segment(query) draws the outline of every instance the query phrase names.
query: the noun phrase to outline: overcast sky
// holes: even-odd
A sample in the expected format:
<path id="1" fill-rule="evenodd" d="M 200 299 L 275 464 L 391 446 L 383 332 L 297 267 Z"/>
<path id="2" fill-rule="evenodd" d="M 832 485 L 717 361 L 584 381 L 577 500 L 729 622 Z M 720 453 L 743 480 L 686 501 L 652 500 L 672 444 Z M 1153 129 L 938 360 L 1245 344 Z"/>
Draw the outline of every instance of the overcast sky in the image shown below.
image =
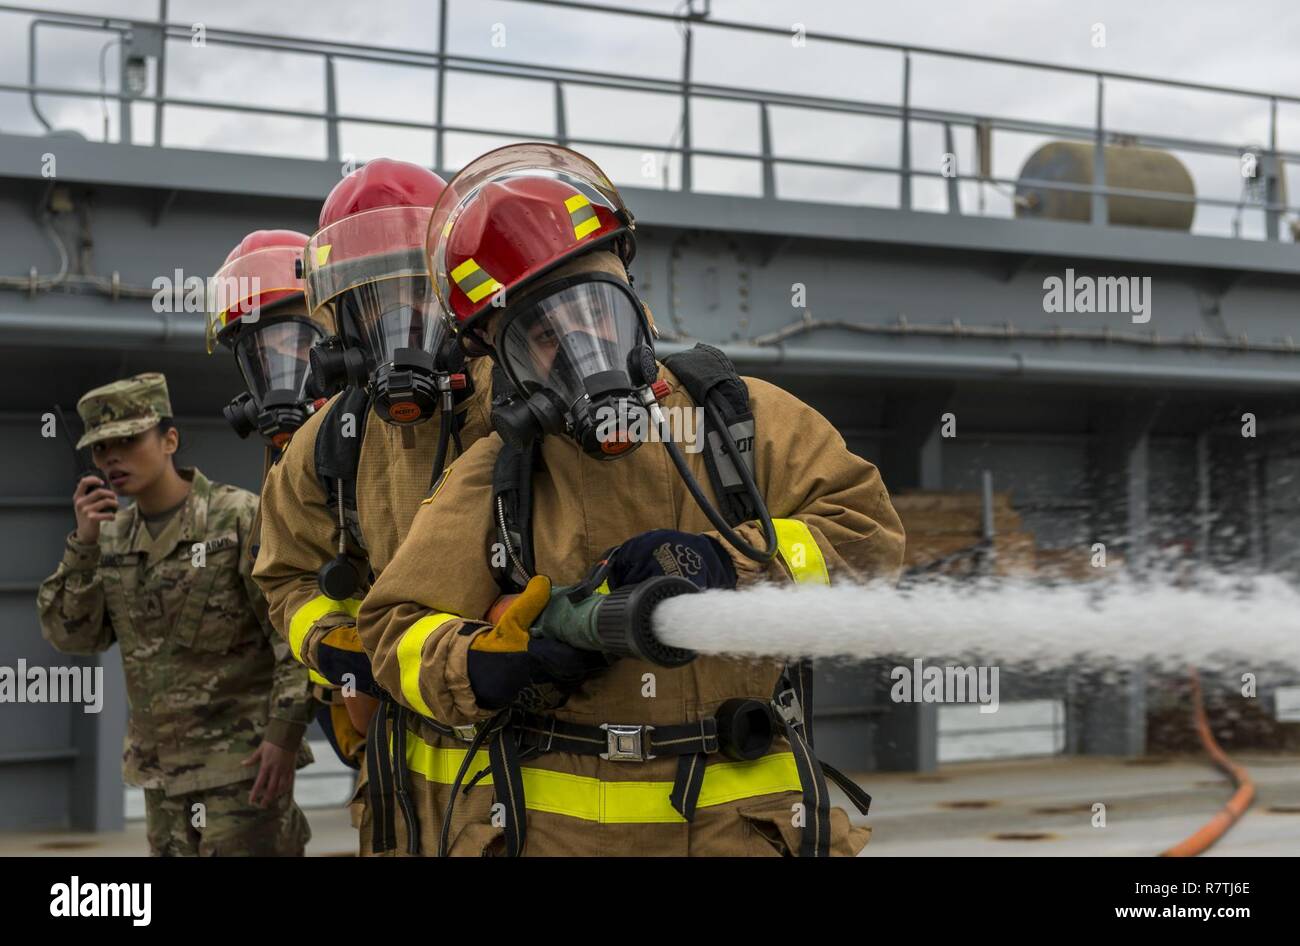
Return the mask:
<path id="1" fill-rule="evenodd" d="M 834 0 L 712 0 L 712 17 L 807 30 L 1300 95 L 1300 6 L 1293 0 L 1146 2 L 1127 0 L 927 0 L 923 3 Z M 671 79 L 680 77 L 682 38 L 675 24 L 539 6 L 516 0 L 450 0 L 449 50 L 455 54 Z M 902 62 L 898 53 L 743 34 L 696 26 L 694 79 L 698 82 L 898 104 Z M 171 0 L 171 22 L 428 50 L 438 48 L 437 5 L 433 0 L 276 0 Z M 913 104 L 988 115 L 1091 125 L 1095 87 L 1092 79 L 919 56 L 913 62 Z M 325 107 L 322 58 L 170 43 L 166 91 L 173 96 L 316 111 Z M 1268 141 L 1267 105 L 1260 101 L 1117 82 L 1107 90 L 1107 127 L 1250 145 Z M 165 144 L 324 158 L 326 134 L 320 121 L 169 108 Z M 772 119 L 775 150 L 786 156 L 881 164 L 899 160 L 899 124 L 888 120 L 774 107 Z M 549 84 L 459 74 L 447 80 L 447 122 L 543 137 L 555 134 L 554 90 Z M 671 96 L 567 87 L 566 107 L 569 134 L 668 145 L 678 133 L 681 103 Z M 340 61 L 338 68 L 339 107 L 344 113 L 432 121 L 437 77 L 431 70 Z M 781 196 L 886 205 L 896 201 L 898 183 L 892 176 L 781 166 L 777 182 Z M 41 32 L 38 67 L 44 83 L 99 89 L 99 52 L 109 34 Z M 695 103 L 691 129 L 696 146 L 755 152 L 759 143 L 756 107 L 714 100 Z M 341 128 L 342 151 L 362 161 L 382 154 L 432 164 L 432 133 L 353 124 Z M 621 183 L 676 187 L 678 167 L 654 151 L 584 148 Z M 757 192 L 760 169 L 755 161 L 696 159 L 696 187 L 741 194 Z M 44 97 L 41 107 L 54 126 L 103 137 L 103 106 L 96 100 Z M 1236 199 L 1242 190 L 1236 160 L 1183 154 L 1201 194 Z M 0 13 L 0 82 L 25 82 L 27 16 Z M 73 0 L 34 6 L 131 18 L 156 18 L 157 0 Z M 994 173 L 1014 178 L 1028 155 L 1047 139 L 1000 133 L 995 140 Z M 912 147 L 916 165 L 938 171 L 944 148 L 939 127 L 916 122 Z M 0 93 L 0 131 L 41 132 L 22 95 Z M 449 134 L 446 162 L 452 169 L 504 139 Z M 1300 151 L 1300 106 L 1280 107 L 1280 146 Z M 921 207 L 943 208 L 941 183 L 917 181 L 915 198 Z M 1232 212 L 1200 209 L 1197 230 L 1224 233 Z M 669 12 L 682 9 L 681 0 L 623 0 L 609 5 Z M 136 143 L 152 144 L 151 108 L 136 106 Z M 961 173 L 973 171 L 970 133 L 958 131 L 957 152 Z M 990 212 L 1007 213 L 1006 197 L 991 190 L 985 194 Z M 108 88 L 116 88 L 116 49 L 107 52 Z M 109 108 L 109 138 L 119 134 L 115 104 Z M 1259 231 L 1259 214 L 1246 214 L 1245 230 Z M 977 194 L 971 184 L 962 199 L 973 206 Z"/>

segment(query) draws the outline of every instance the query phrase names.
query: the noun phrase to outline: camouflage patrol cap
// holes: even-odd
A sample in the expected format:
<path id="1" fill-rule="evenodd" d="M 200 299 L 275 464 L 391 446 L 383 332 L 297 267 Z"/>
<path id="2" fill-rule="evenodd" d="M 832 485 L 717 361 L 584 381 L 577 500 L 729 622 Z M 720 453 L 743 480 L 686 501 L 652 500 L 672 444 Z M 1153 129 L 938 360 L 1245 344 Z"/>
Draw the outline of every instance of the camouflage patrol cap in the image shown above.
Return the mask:
<path id="1" fill-rule="evenodd" d="M 151 372 L 136 375 L 89 391 L 78 401 L 77 409 L 85 427 L 85 432 L 76 445 L 78 449 L 101 441 L 138 434 L 157 425 L 163 417 L 171 417 L 172 413 L 165 376 L 161 373 Z"/>

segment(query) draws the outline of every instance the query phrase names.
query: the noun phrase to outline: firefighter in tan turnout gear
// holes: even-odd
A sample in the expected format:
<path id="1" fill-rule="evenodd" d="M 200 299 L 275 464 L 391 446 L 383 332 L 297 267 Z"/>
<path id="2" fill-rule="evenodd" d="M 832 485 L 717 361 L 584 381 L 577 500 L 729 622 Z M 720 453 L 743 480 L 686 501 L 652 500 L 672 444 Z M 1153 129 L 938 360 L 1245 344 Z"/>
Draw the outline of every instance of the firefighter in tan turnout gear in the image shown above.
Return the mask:
<path id="1" fill-rule="evenodd" d="M 497 435 L 478 442 L 450 467 L 416 515 L 407 538 L 364 600 L 357 623 L 379 683 L 420 717 L 461 731 L 459 747 L 410 738 L 404 748 L 416 794 L 435 799 L 443 824 L 421 824 L 426 844 L 449 854 L 610 855 L 852 855 L 863 849 L 870 833 L 827 802 L 826 778 L 832 778 L 862 810 L 869 798 L 813 754 L 807 666 L 639 650 L 611 628 L 634 610 L 638 590 L 672 584 L 723 589 L 760 581 L 821 583 L 897 574 L 903 556 L 903 532 L 875 466 L 849 452 L 838 432 L 814 410 L 770 383 L 737 377 L 721 353 L 705 347 L 656 362 L 648 319 L 625 272 L 634 252 L 632 218 L 606 176 L 585 157 L 553 145 L 525 144 L 492 151 L 467 167 L 448 185 L 429 223 L 430 273 L 467 349 L 487 352 L 510 379 L 515 400 L 493 409 Z M 608 603 L 598 645 L 575 647 L 538 629 L 559 626 L 592 600 Z M 722 448 L 670 442 L 673 417 L 683 417 L 703 406 L 705 430 Z M 816 627 L 791 627 L 791 636 L 816 633 Z"/>
<path id="2" fill-rule="evenodd" d="M 423 246 L 429 215 L 444 183 L 426 168 L 380 158 L 353 172 L 336 186 L 322 207 L 319 230 L 302 251 L 308 310 L 315 319 L 332 310 L 339 335 L 312 354 L 314 382 L 348 387 L 307 419 L 267 475 L 262 498 L 261 546 L 254 575 L 269 600 L 272 620 L 318 683 L 331 685 L 337 697 L 327 731 L 340 751 L 358 757 L 367 729 L 382 734 L 377 750 L 368 748 L 352 812 L 363 854 L 406 851 L 419 834 L 405 827 L 417 814 L 393 796 L 406 774 L 393 766 L 387 752 L 388 732 L 406 727 L 380 709 L 386 695 L 375 684 L 355 631 L 355 616 L 371 575 L 384 571 L 444 460 L 488 433 L 489 364 L 484 358 L 449 371 L 434 360 L 447 336 L 445 321 L 433 313 Z M 424 738 L 439 738 L 431 727 Z"/>
<path id="3" fill-rule="evenodd" d="M 43 636 L 62 652 L 90 654 L 120 645 L 130 711 L 123 764 L 126 783 L 144 787 L 148 842 L 154 855 L 301 855 L 311 831 L 292 797 L 294 771 L 312 759 L 302 740 L 310 714 L 309 678 L 267 621 L 266 603 L 250 576 L 256 496 L 244 490 L 212 482 L 196 469 L 176 469 L 172 459 L 178 444 L 166 382 L 162 375 L 150 372 L 89 391 L 77 404 L 86 429 L 77 448 L 89 445 L 101 476 L 84 476 L 74 496 L 77 522 L 58 570 L 41 585 L 38 601 Z M 119 508 L 118 495 L 134 498 L 133 504 Z"/>
<path id="4" fill-rule="evenodd" d="M 305 234 L 288 230 L 260 230 L 247 234 L 233 249 L 208 283 L 206 344 L 209 355 L 224 347 L 233 354 L 245 388 L 223 408 L 223 416 L 241 439 L 257 432 L 264 443 L 263 480 L 294 434 L 311 415 L 326 403 L 328 391 L 310 375 L 310 351 L 334 329 L 328 306 L 309 313 L 304 297 L 304 284 L 300 275 L 303 250 L 310 238 Z M 358 769 L 365 736 L 353 727 L 341 690 L 320 679 L 312 681 L 316 718 L 342 763 Z M 250 544 L 249 570 L 255 563 L 258 543 Z M 260 510 L 252 534 L 260 535 Z"/>

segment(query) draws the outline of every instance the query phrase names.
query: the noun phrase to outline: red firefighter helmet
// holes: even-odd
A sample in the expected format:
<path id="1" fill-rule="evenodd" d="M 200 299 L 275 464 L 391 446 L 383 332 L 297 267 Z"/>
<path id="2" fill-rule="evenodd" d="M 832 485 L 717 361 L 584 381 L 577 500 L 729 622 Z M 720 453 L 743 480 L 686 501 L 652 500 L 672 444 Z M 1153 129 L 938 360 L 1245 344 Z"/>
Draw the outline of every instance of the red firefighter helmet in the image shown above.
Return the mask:
<path id="1" fill-rule="evenodd" d="M 446 184 L 438 175 L 423 167 L 409 162 L 378 157 L 349 174 L 333 188 L 322 207 L 318 227 L 322 229 L 353 215 L 366 211 L 394 207 L 434 207 Z"/>
<path id="2" fill-rule="evenodd" d="M 450 181 L 430 219 L 427 246 L 430 270 L 440 302 L 462 331 L 492 308 L 493 296 L 504 288 L 508 297 L 575 256 L 609 244 L 627 265 L 635 254 L 634 219 L 605 173 L 585 156 L 555 145 L 528 143 L 499 148 L 476 159 Z"/>
<path id="3" fill-rule="evenodd" d="M 263 309 L 303 295 L 305 285 L 296 272 L 297 263 L 309 238 L 304 234 L 290 230 L 258 230 L 247 235 L 231 250 L 222 266 L 208 282 L 206 304 L 207 325 L 206 340 L 208 353 L 213 353 L 218 341 L 233 347 L 233 341 L 245 321 L 255 321 Z"/>
<path id="4" fill-rule="evenodd" d="M 310 238 L 303 254 L 308 307 L 314 311 L 348 290 L 369 283 L 406 276 L 427 276 L 428 270 L 421 251 L 428 217 L 445 185 L 439 176 L 419 165 L 380 157 L 351 173 L 335 186 L 322 206 L 318 231 Z"/>

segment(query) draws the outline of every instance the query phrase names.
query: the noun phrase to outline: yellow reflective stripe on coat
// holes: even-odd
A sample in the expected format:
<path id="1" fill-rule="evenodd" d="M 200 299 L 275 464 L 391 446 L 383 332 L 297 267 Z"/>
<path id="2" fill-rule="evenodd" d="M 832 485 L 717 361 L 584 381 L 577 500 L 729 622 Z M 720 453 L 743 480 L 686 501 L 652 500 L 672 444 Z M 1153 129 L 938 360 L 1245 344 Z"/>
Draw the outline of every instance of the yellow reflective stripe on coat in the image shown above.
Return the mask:
<path id="1" fill-rule="evenodd" d="M 307 633 L 314 624 L 328 614 L 338 612 L 346 613 L 353 618 L 357 616 L 362 602 L 358 599 L 334 599 L 321 595 L 308 601 L 295 612 L 290 619 L 289 642 L 293 656 L 302 663 L 302 649 Z M 329 683 L 323 679 L 317 682 Z"/>
<path id="2" fill-rule="evenodd" d="M 673 781 L 603 781 L 596 778 L 524 766 L 521 770 L 526 808 L 606 824 L 659 823 L 687 823 L 670 804 Z M 802 790 L 793 754 L 781 751 L 753 761 L 711 763 L 706 767 L 697 807 L 709 807 L 757 796 Z M 468 750 L 436 747 L 409 732 L 406 749 L 407 768 L 438 784 L 452 784 Z M 476 772 L 488 767 L 488 752 L 480 750 L 467 771 Z M 492 784 L 489 773 L 476 784 Z"/>
<path id="3" fill-rule="evenodd" d="M 792 519 L 773 519 L 778 546 L 778 552 L 797 584 L 811 584 L 830 585 L 830 578 L 824 557 L 809 528 L 803 521 Z"/>
<path id="4" fill-rule="evenodd" d="M 315 670 L 309 667 L 308 666 L 309 679 L 313 682 L 326 687 L 335 687 L 336 685 L 324 677 Z"/>
<path id="5" fill-rule="evenodd" d="M 449 620 L 457 620 L 458 616 L 447 613 L 432 613 L 420 619 L 404 632 L 397 645 L 396 651 L 399 666 L 401 691 L 409 706 L 430 719 L 436 718 L 419 691 L 419 680 L 423 647 L 429 636 Z"/>

